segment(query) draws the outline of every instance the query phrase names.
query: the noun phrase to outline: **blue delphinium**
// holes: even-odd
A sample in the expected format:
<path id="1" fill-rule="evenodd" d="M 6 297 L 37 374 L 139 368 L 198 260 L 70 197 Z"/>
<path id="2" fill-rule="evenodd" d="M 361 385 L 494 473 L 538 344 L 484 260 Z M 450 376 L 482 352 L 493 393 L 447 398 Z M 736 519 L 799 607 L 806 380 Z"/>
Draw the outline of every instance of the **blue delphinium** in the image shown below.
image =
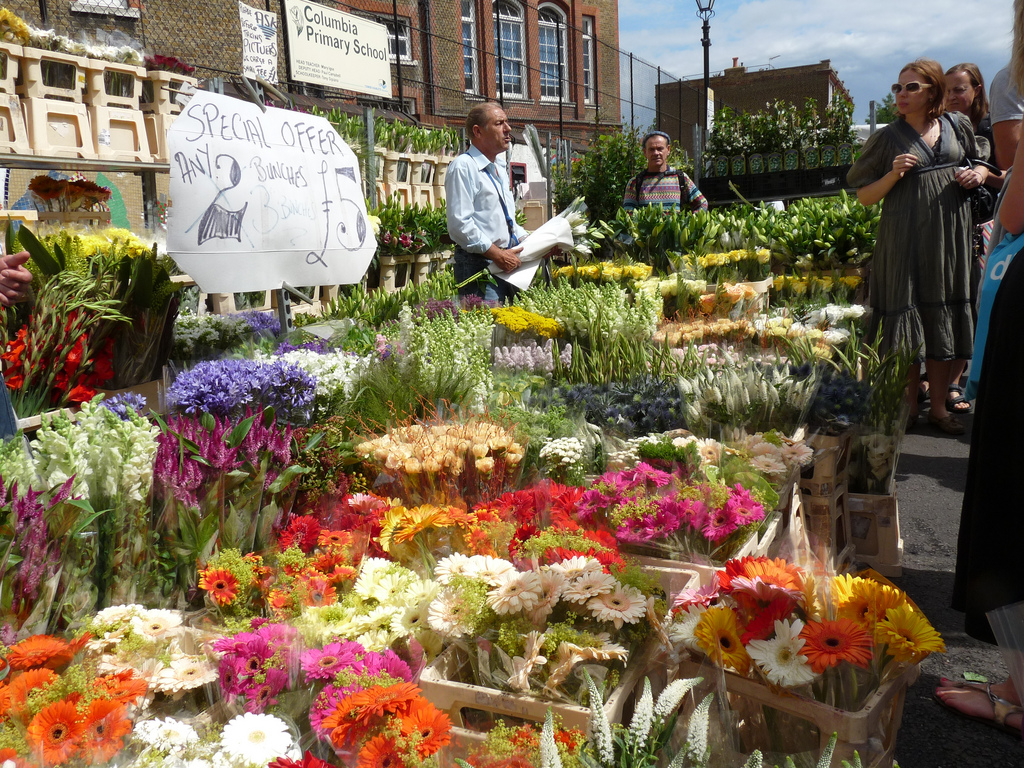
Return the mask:
<path id="1" fill-rule="evenodd" d="M 126 392 L 105 399 L 99 404 L 114 413 L 121 421 L 129 421 L 128 408 L 132 409 L 135 413 L 141 415 L 145 410 L 147 403 L 146 397 L 140 394 L 132 392 Z"/>
<path id="2" fill-rule="evenodd" d="M 180 375 L 167 391 L 168 401 L 171 410 L 196 416 L 206 412 L 219 417 L 240 416 L 248 407 L 255 411 L 263 407 L 273 407 L 279 420 L 295 424 L 304 424 L 309 420 L 316 387 L 316 378 L 297 366 L 280 360 L 266 362 L 226 359 L 200 363 L 195 368 Z"/>

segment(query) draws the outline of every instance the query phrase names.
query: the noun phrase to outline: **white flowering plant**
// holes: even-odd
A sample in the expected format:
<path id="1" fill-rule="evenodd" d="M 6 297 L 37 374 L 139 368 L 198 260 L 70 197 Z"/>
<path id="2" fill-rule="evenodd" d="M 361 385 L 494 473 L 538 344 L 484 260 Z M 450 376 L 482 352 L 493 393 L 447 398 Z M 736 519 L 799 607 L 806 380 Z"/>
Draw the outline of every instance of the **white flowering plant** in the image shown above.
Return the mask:
<path id="1" fill-rule="evenodd" d="M 156 768 L 164 766 L 187 766 L 191 768 L 252 768 L 262 766 L 280 758 L 298 760 L 303 757 L 293 727 L 281 718 L 267 714 L 245 713 L 234 717 L 222 726 L 216 724 L 206 715 L 194 718 L 181 716 L 149 719 L 136 723 L 128 745 L 135 757 L 123 764 L 128 768 Z"/>
<path id="2" fill-rule="evenodd" d="M 94 545 L 97 560 L 91 574 L 92 588 L 101 604 L 124 602 L 142 595 L 149 586 L 145 575 L 147 558 L 151 542 L 149 501 L 159 430 L 134 408 L 115 399 L 104 405 L 102 394 L 91 402 L 83 403 L 74 421 L 62 413 L 44 420 L 30 449 L 26 443 L 14 441 L 24 454 L 15 460 L 10 453 L 11 468 L 27 487 L 48 488 L 59 486 L 72 478 L 71 495 L 88 499 L 95 510 L 103 513 L 96 518 Z"/>
<path id="3" fill-rule="evenodd" d="M 576 437 L 548 439 L 540 449 L 539 458 L 546 471 L 547 476 L 558 482 L 573 485 L 579 485 L 583 483 L 588 462 L 585 459 L 586 450 L 583 441 Z"/>
<path id="4" fill-rule="evenodd" d="M 396 563 L 379 558 L 367 558 L 363 562 L 353 587 L 333 605 L 304 607 L 300 615 L 292 620 L 307 647 L 318 647 L 337 639 L 354 640 L 370 651 L 381 652 L 391 649 L 409 658 L 420 652 L 427 660 L 441 652 L 442 638 L 427 622 L 428 608 L 440 588 L 431 580 L 421 578 L 415 572 Z"/>
<path id="5" fill-rule="evenodd" d="M 147 683 L 150 695 L 177 702 L 191 694 L 200 694 L 186 702 L 201 709 L 210 704 L 202 688 L 218 682 L 217 659 L 203 633 L 186 624 L 182 612 L 173 610 L 148 609 L 136 604 L 112 606 L 101 610 L 86 624 L 85 629 L 91 636 L 85 646 L 86 654 L 96 660 L 98 671 L 103 674 L 115 674 L 129 671 Z"/>
<path id="6" fill-rule="evenodd" d="M 660 626 L 666 605 L 656 579 L 636 568 L 605 568 L 596 558 L 575 556 L 548 565 L 518 568 L 512 562 L 491 556 L 454 554 L 439 561 L 434 574 L 440 589 L 428 608 L 428 624 L 470 661 L 476 685 L 578 704 L 587 696 L 581 673 L 584 668 L 605 682 L 606 694 L 613 690 L 630 658 Z"/>
<path id="7" fill-rule="evenodd" d="M 315 396 L 312 409 L 314 420 L 318 421 L 339 413 L 344 403 L 352 398 L 355 393 L 355 386 L 359 376 L 370 362 L 369 358 L 342 351 L 329 351 L 321 353 L 315 350 L 298 348 L 278 355 L 270 355 L 257 351 L 255 360 L 268 360 L 279 358 L 285 362 L 297 366 L 314 377 L 316 383 Z"/>

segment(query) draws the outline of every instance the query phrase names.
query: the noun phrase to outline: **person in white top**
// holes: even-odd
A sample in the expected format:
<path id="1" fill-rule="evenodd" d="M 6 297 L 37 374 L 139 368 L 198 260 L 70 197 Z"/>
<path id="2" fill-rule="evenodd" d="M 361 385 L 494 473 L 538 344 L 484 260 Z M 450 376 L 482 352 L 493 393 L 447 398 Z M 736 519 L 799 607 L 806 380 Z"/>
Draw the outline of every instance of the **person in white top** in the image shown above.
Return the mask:
<path id="1" fill-rule="evenodd" d="M 445 183 L 448 233 L 455 244 L 454 270 L 460 296 L 475 295 L 486 300 L 503 302 L 516 294 L 516 288 L 500 278 L 490 279 L 486 274 L 491 261 L 507 272 L 520 266 L 520 243 L 529 233 L 515 221 L 515 203 L 511 194 L 504 155 L 511 143 L 511 129 L 504 111 L 497 103 L 483 103 L 473 107 L 466 118 L 466 132 L 471 142 L 469 149 L 450 164 Z"/>

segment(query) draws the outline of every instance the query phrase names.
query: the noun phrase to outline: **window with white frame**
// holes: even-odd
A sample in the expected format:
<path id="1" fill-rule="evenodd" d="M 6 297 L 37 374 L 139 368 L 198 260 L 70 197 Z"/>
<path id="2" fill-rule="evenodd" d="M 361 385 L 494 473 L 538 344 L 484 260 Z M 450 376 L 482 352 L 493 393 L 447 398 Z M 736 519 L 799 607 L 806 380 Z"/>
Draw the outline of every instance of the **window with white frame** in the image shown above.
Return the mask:
<path id="1" fill-rule="evenodd" d="M 595 102 L 596 83 L 595 70 L 594 18 L 589 16 L 582 16 L 582 55 L 584 98 L 585 103 L 591 104 Z"/>
<path id="2" fill-rule="evenodd" d="M 564 97 L 566 89 L 566 76 L 568 55 L 565 17 L 561 10 L 551 5 L 540 6 L 538 17 L 538 33 L 541 97 L 546 100 L 557 100 Z"/>
<path id="3" fill-rule="evenodd" d="M 505 96 L 522 97 L 526 96 L 526 84 L 524 58 L 525 25 L 523 12 L 521 7 L 507 0 L 494 3 L 494 19 L 496 62 L 496 78 L 499 92 Z"/>
<path id="4" fill-rule="evenodd" d="M 464 91 L 475 93 L 479 92 L 477 44 L 475 8 L 475 0 L 461 0 L 462 35 L 464 74 Z"/>
<path id="5" fill-rule="evenodd" d="M 389 53 L 392 61 L 396 61 L 396 51 L 401 61 L 411 61 L 411 40 L 410 23 L 408 19 L 398 18 L 397 35 L 394 18 L 383 22 L 387 28 L 389 40 Z"/>

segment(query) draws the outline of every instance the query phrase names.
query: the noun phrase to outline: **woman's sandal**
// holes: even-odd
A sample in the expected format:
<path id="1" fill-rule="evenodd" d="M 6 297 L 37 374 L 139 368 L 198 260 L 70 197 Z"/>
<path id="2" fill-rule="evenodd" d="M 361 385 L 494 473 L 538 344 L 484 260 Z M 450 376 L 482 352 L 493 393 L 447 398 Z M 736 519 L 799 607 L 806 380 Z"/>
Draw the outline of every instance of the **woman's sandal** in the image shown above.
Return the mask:
<path id="1" fill-rule="evenodd" d="M 966 713 L 943 700 L 939 693 L 941 688 L 936 690 L 934 698 L 939 705 L 967 719 L 988 725 L 1009 734 L 1020 737 L 1022 732 L 1021 727 L 1014 727 L 1006 722 L 1007 718 L 1015 714 L 1020 714 L 1024 717 L 1024 708 L 998 696 L 991 691 L 992 685 L 988 684 L 956 684 L 952 688 L 965 690 L 970 689 L 986 694 L 993 707 L 993 713 L 992 717 L 977 716 Z"/>
<path id="2" fill-rule="evenodd" d="M 963 435 L 965 432 L 965 426 L 951 414 L 948 414 L 944 417 L 939 417 L 929 412 L 928 422 L 944 433 L 955 436 Z"/>
<path id="3" fill-rule="evenodd" d="M 955 384 L 949 386 L 946 403 L 947 410 L 955 414 L 970 414 L 973 409 L 971 404 L 964 396 L 962 388 Z"/>

